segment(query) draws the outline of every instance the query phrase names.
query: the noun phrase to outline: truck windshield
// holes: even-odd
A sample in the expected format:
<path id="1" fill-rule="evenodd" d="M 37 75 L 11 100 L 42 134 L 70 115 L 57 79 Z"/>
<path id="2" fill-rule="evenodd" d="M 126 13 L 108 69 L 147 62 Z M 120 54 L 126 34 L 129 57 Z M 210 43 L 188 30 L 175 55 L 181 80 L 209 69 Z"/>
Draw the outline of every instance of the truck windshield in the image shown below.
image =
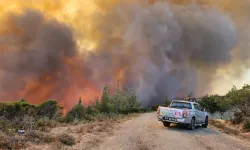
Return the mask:
<path id="1" fill-rule="evenodd" d="M 183 108 L 192 109 L 192 107 L 190 103 L 180 102 L 172 102 L 171 106 L 169 107 L 174 108 Z"/>

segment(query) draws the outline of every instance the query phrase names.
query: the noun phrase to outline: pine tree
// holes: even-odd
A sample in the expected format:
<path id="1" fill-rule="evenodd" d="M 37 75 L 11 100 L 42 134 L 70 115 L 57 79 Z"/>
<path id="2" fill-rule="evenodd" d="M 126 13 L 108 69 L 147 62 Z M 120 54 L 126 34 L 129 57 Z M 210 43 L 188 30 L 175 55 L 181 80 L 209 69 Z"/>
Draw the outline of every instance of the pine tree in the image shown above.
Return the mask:
<path id="1" fill-rule="evenodd" d="M 109 90 L 108 91 L 108 86 L 105 86 L 103 92 L 101 100 L 101 112 L 108 113 L 109 112 L 108 103 L 110 99 Z"/>
<path id="2" fill-rule="evenodd" d="M 80 96 L 78 103 L 78 104 L 82 104 L 82 101 Z"/>
<path id="3" fill-rule="evenodd" d="M 24 98 L 23 97 L 19 100 L 22 102 L 26 102 Z"/>
<path id="4" fill-rule="evenodd" d="M 101 111 L 101 106 L 99 98 L 97 96 L 94 106 L 100 113 Z"/>

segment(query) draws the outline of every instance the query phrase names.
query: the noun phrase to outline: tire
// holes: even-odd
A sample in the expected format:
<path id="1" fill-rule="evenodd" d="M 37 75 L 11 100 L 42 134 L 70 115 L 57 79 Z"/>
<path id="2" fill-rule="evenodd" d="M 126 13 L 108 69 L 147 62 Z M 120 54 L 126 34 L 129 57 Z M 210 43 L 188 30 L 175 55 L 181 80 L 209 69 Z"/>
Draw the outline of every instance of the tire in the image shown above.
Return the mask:
<path id="1" fill-rule="evenodd" d="M 203 123 L 202 126 L 203 128 L 207 128 L 208 126 L 208 117 L 206 117 L 204 125 Z"/>
<path id="2" fill-rule="evenodd" d="M 189 123 L 188 127 L 190 130 L 194 130 L 195 128 L 195 118 L 193 117 L 190 124 Z"/>
<path id="3" fill-rule="evenodd" d="M 169 122 L 163 122 L 163 124 L 165 127 L 169 127 L 171 123 Z"/>

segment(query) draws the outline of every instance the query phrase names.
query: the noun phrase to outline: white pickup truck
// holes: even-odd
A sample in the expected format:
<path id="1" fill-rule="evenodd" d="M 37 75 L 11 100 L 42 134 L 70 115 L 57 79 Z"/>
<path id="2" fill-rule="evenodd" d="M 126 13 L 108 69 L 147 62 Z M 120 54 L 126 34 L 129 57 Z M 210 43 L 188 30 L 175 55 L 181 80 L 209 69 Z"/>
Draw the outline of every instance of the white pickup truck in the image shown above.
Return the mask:
<path id="1" fill-rule="evenodd" d="M 205 128 L 208 126 L 208 113 L 197 103 L 192 101 L 174 100 L 173 100 L 170 105 L 171 106 L 165 107 L 159 106 L 157 110 L 158 118 L 159 121 L 162 121 L 164 126 L 169 127 L 171 123 L 178 124 L 182 124 L 186 125 L 186 127 L 192 130 L 194 130 L 196 126 L 196 125 L 200 125 Z"/>

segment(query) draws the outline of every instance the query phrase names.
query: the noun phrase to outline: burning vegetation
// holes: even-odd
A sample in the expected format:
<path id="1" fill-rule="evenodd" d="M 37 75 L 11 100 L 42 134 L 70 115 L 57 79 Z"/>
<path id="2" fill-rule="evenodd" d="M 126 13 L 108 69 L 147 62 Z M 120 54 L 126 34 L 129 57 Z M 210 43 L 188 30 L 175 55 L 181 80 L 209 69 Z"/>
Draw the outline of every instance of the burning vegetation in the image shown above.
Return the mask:
<path id="1" fill-rule="evenodd" d="M 249 59 L 248 44 L 249 38 L 247 34 L 249 29 L 247 18 L 249 17 L 245 10 L 249 10 L 249 3 L 244 1 L 225 0 L 219 2 L 215 0 L 197 0 L 195 4 L 188 0 L 96 0 L 91 1 L 73 0 L 25 0 L 14 0 L 10 1 L 0 0 L 0 83 L 0 95 L 1 101 L 10 101 L 23 97 L 33 104 L 37 104 L 49 98 L 57 99 L 59 103 L 69 109 L 78 102 L 78 98 L 82 96 L 82 103 L 86 105 L 90 104 L 100 95 L 104 85 L 109 85 L 111 91 L 115 91 L 117 79 L 123 89 L 132 88 L 136 90 L 136 95 L 144 107 L 159 103 L 166 94 L 169 98 L 184 97 L 192 93 L 192 96 L 200 96 L 212 91 L 214 87 L 214 83 L 221 80 L 226 76 L 232 79 L 241 77 L 249 65 Z"/>

